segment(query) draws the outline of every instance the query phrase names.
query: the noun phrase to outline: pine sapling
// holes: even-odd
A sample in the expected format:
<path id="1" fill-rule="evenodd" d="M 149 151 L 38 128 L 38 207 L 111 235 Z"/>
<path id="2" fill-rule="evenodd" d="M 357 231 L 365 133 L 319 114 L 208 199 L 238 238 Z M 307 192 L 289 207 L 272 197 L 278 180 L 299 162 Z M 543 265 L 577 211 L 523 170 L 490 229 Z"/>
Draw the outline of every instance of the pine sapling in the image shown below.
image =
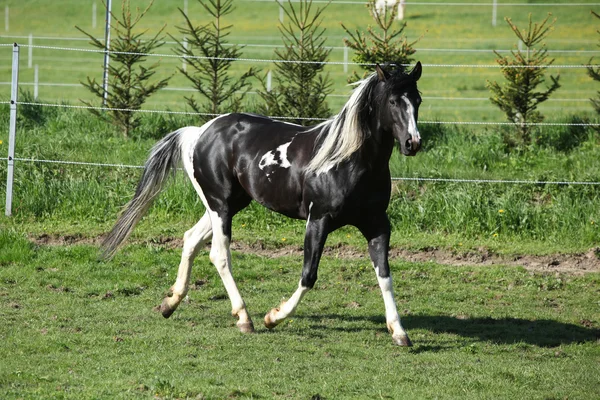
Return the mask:
<path id="1" fill-rule="evenodd" d="M 244 97 L 251 88 L 250 78 L 254 77 L 257 73 L 257 69 L 251 68 L 235 79 L 230 70 L 233 66 L 236 58 L 240 58 L 242 46 L 230 45 L 226 39 L 230 32 L 233 25 L 224 25 L 222 19 L 233 11 L 233 0 L 199 0 L 199 2 L 214 21 L 204 25 L 196 27 L 186 14 L 180 9 L 185 21 L 185 26 L 178 27 L 179 32 L 186 38 L 187 43 L 172 36 L 170 37 L 177 42 L 176 53 L 185 58 L 186 68 L 180 67 L 179 71 L 190 81 L 203 100 L 199 105 L 193 96 L 185 97 L 188 104 L 195 112 L 208 114 L 202 119 L 207 120 L 218 114 L 239 111 Z"/>
<path id="2" fill-rule="evenodd" d="M 401 23 L 398 28 L 394 28 L 398 7 L 401 0 L 397 0 L 390 12 L 385 6 L 381 12 L 376 9 L 376 0 L 369 0 L 366 5 L 372 18 L 375 22 L 376 28 L 369 25 L 366 33 L 357 29 L 353 32 L 342 23 L 341 25 L 351 39 L 344 39 L 345 45 L 354 50 L 353 62 L 360 64 L 364 72 L 362 78 L 354 71 L 348 78 L 349 83 L 355 82 L 364 77 L 373 70 L 373 65 L 386 63 L 411 64 L 414 60 L 413 56 L 416 52 L 414 46 L 422 37 L 410 43 L 403 33 L 407 25 L 406 22 Z"/>
<path id="3" fill-rule="evenodd" d="M 529 13 L 529 22 L 527 30 L 520 30 L 509 17 L 505 19 L 511 29 L 522 43 L 525 49 L 512 50 L 510 56 L 503 57 L 496 51 L 497 60 L 506 81 L 502 86 L 496 82 L 487 82 L 488 87 L 492 93 L 491 102 L 500 108 L 506 115 L 508 120 L 514 123 L 517 129 L 517 136 L 518 142 L 525 144 L 531 143 L 531 136 L 532 124 L 542 122 L 544 117 L 537 109 L 538 105 L 547 100 L 553 92 L 560 88 L 559 75 L 550 76 L 551 84 L 544 90 L 536 91 L 537 86 L 545 82 L 544 77 L 545 72 L 555 59 L 548 59 L 546 46 L 540 42 L 553 30 L 556 19 L 548 24 L 551 13 L 539 24 L 533 24 Z"/>
<path id="4" fill-rule="evenodd" d="M 86 82 L 80 82 L 96 97 L 102 99 L 106 96 L 106 107 L 112 109 L 106 112 L 91 108 L 90 112 L 102 118 L 107 118 L 115 125 L 119 127 L 126 138 L 140 123 L 139 118 L 135 113 L 151 95 L 168 85 L 169 77 L 153 82 L 152 81 L 159 63 L 155 63 L 148 66 L 144 65 L 147 55 L 164 44 L 162 35 L 165 25 L 152 37 L 141 39 L 148 31 L 136 32 L 136 26 L 152 6 L 154 0 L 141 12 L 137 9 L 136 16 L 132 17 L 130 5 L 130 0 L 123 0 L 120 19 L 111 12 L 113 22 L 110 26 L 116 33 L 110 43 L 110 56 L 108 89 L 106 95 L 102 83 L 88 76 Z M 98 39 L 76 26 L 78 30 L 89 37 L 93 46 L 103 50 L 107 47 L 104 41 Z M 81 100 L 86 105 L 92 107 L 92 102 Z"/>
<path id="5" fill-rule="evenodd" d="M 299 118 L 293 122 L 305 125 L 310 125 L 330 116 L 331 112 L 326 102 L 326 97 L 331 91 L 332 82 L 328 74 L 324 73 L 325 63 L 329 56 L 331 49 L 325 47 L 325 29 L 320 27 L 322 21 L 321 16 L 325 8 L 318 8 L 312 13 L 312 0 L 299 0 L 296 6 L 289 0 L 286 6 L 278 2 L 285 12 L 290 22 L 279 27 L 284 44 L 283 50 L 275 49 L 275 56 L 279 61 L 275 62 L 274 78 L 275 84 L 273 90 L 269 91 L 266 84 L 266 76 L 261 81 L 262 89 L 259 93 L 264 103 L 258 110 L 262 113 L 274 116 L 285 116 Z"/>

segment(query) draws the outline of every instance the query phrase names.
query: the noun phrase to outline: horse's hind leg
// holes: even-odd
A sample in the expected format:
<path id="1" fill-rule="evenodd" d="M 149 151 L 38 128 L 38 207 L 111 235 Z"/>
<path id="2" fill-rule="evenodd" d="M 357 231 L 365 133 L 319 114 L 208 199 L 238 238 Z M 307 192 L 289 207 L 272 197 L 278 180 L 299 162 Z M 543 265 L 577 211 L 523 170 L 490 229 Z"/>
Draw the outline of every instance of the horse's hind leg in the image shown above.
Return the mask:
<path id="1" fill-rule="evenodd" d="M 205 213 L 198 223 L 192 228 L 185 233 L 182 255 L 175 284 L 170 288 L 169 293 L 164 299 L 160 308 L 162 315 L 166 318 L 170 317 L 175 310 L 186 295 L 188 290 L 190 275 L 194 259 L 202 245 L 208 241 L 212 235 L 212 229 L 209 214 Z"/>
<path id="2" fill-rule="evenodd" d="M 226 290 L 232 306 L 232 315 L 238 318 L 237 325 L 241 332 L 247 333 L 254 332 L 254 326 L 232 275 L 232 270 L 230 246 L 231 217 L 222 218 L 215 212 L 210 211 L 210 213 L 213 229 L 213 237 L 210 255 L 211 262 L 214 264 L 221 278 Z"/>

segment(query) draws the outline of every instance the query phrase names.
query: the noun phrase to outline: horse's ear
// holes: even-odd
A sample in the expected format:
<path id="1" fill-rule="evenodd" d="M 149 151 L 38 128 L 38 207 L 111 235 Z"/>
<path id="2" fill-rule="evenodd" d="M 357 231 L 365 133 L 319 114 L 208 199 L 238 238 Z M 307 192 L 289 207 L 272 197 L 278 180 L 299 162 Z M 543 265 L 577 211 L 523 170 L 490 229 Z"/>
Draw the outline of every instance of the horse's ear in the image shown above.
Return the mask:
<path id="1" fill-rule="evenodd" d="M 376 70 L 379 80 L 379 81 L 384 82 L 387 80 L 389 74 L 385 71 L 383 70 L 379 64 L 376 64 Z"/>
<path id="2" fill-rule="evenodd" d="M 414 81 L 418 81 L 420 79 L 422 72 L 422 66 L 420 61 L 418 61 L 416 65 L 411 72 L 410 75 Z"/>

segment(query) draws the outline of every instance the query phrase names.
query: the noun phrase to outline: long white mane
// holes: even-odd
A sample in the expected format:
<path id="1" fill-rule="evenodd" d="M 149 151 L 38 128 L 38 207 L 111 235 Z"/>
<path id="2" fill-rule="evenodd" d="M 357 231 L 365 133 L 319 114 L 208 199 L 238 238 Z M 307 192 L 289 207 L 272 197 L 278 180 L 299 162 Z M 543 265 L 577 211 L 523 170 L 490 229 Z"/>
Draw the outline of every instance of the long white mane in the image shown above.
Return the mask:
<path id="1" fill-rule="evenodd" d="M 374 84 L 377 79 L 377 74 L 374 73 L 366 78 L 356 83 L 357 87 L 354 90 L 350 98 L 337 116 L 316 126 L 312 130 L 321 130 L 317 142 L 320 146 L 316 153 L 306 168 L 306 172 L 319 174 L 328 171 L 347 159 L 359 149 L 368 135 L 364 130 L 359 119 L 361 110 L 367 106 L 369 87 Z"/>

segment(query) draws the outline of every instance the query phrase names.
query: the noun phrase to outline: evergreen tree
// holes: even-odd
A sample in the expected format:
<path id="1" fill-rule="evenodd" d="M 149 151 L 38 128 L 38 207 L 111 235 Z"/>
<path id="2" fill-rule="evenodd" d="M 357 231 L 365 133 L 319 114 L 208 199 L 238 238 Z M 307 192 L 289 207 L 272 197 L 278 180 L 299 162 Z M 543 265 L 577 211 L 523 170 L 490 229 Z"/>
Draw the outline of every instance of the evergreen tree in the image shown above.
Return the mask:
<path id="1" fill-rule="evenodd" d="M 245 96 L 251 87 L 250 78 L 256 76 L 257 70 L 253 67 L 237 78 L 232 77 L 230 71 L 236 58 L 241 56 L 241 46 L 229 44 L 226 39 L 230 34 L 232 25 L 224 25 L 222 19 L 233 11 L 233 0 L 198 0 L 208 14 L 212 17 L 213 21 L 203 26 L 195 26 L 184 12 L 180 9 L 185 21 L 185 26 L 178 28 L 179 32 L 187 38 L 187 47 L 183 42 L 172 36 L 177 43 L 176 53 L 186 58 L 187 69 L 180 67 L 179 71 L 189 80 L 204 100 L 200 105 L 193 96 L 185 97 L 189 106 L 196 112 L 211 114 L 205 120 L 211 119 L 212 115 L 238 111 Z"/>
<path id="2" fill-rule="evenodd" d="M 531 143 L 531 123 L 537 123 L 543 121 L 544 117 L 537 109 L 538 105 L 547 100 L 553 92 L 560 87 L 559 76 L 550 76 L 551 84 L 546 90 L 536 91 L 537 87 L 544 82 L 544 76 L 546 69 L 555 61 L 547 57 L 547 50 L 544 43 L 537 47 L 553 28 L 556 19 L 549 24 L 550 13 L 542 23 L 532 25 L 531 14 L 529 14 L 529 23 L 527 30 L 520 30 L 509 18 L 505 18 L 511 29 L 524 45 L 525 50 L 512 50 L 510 56 L 503 57 L 496 51 L 497 61 L 506 80 L 503 85 L 493 82 L 487 82 L 488 87 L 492 93 L 491 102 L 500 108 L 506 115 L 508 120 L 514 123 L 517 128 L 518 142 L 526 144 Z"/>
<path id="3" fill-rule="evenodd" d="M 106 107 L 116 109 L 105 112 L 94 109 L 89 109 L 92 113 L 100 117 L 109 119 L 112 123 L 120 128 L 126 138 L 140 123 L 139 118 L 133 110 L 139 110 L 148 98 L 157 91 L 167 86 L 170 77 L 151 83 L 159 62 L 147 66 L 143 65 L 147 58 L 146 54 L 150 53 L 164 44 L 162 35 L 165 25 L 153 37 L 141 39 L 148 31 L 134 32 L 137 25 L 153 4 L 153 0 L 141 13 L 137 8 L 137 15 L 132 18 L 130 6 L 130 0 L 123 0 L 120 19 L 111 12 L 113 22 L 110 26 L 116 33 L 110 43 L 110 56 L 108 90 L 106 94 Z M 103 84 L 87 76 L 87 82 L 80 82 L 97 97 L 103 100 L 105 95 Z M 106 48 L 104 41 L 98 39 L 76 26 L 78 30 L 89 37 L 93 46 L 102 50 Z M 91 102 L 81 100 L 85 105 L 92 106 Z"/>
<path id="4" fill-rule="evenodd" d="M 266 85 L 266 76 L 261 81 L 262 89 L 259 93 L 264 102 L 259 111 L 272 116 L 284 116 L 297 117 L 296 123 L 308 125 L 321 121 L 317 119 L 330 117 L 331 112 L 326 102 L 326 97 L 331 91 L 332 82 L 328 74 L 324 73 L 325 63 L 332 49 L 325 48 L 325 29 L 320 27 L 322 21 L 321 15 L 326 7 L 318 8 L 312 13 L 312 0 L 300 0 L 294 5 L 291 0 L 287 0 L 286 6 L 278 2 L 285 12 L 290 22 L 279 27 L 284 43 L 283 50 L 275 49 L 275 56 L 279 61 L 275 62 L 274 78 L 275 84 L 272 91 L 268 91 Z M 317 118 L 314 120 L 307 120 L 302 118 Z"/>
<path id="5" fill-rule="evenodd" d="M 396 2 L 389 13 L 386 6 L 382 13 L 378 12 L 375 5 L 376 0 L 368 0 L 367 7 L 372 18 L 376 22 L 377 29 L 369 25 L 366 33 L 362 32 L 357 29 L 352 32 L 342 23 L 342 27 L 352 40 L 344 39 L 345 45 L 355 51 L 353 61 L 361 65 L 361 69 L 364 70 L 362 78 L 373 71 L 373 65 L 378 64 L 394 63 L 403 64 L 410 64 L 415 60 L 411 56 L 417 52 L 413 47 L 420 39 L 410 43 L 403 34 L 404 30 L 407 26 L 406 22 L 400 24 L 398 28 L 393 27 L 395 21 L 400 0 L 396 0 Z M 355 71 L 348 78 L 349 83 L 355 82 L 362 79 Z"/>

